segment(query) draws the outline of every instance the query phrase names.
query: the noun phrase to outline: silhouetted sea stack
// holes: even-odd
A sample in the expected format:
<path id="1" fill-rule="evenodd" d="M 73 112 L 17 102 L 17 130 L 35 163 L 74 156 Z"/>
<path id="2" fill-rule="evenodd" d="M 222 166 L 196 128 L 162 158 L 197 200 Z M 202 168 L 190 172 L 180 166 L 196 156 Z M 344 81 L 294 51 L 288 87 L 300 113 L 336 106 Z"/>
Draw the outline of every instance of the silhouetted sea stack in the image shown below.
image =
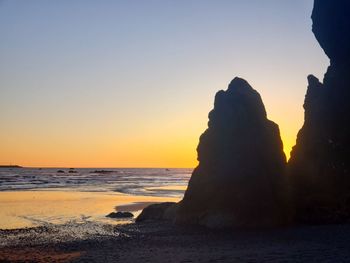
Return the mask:
<path id="1" fill-rule="evenodd" d="M 267 119 L 265 108 L 258 92 L 253 89 L 246 81 L 240 78 L 235 78 L 230 84 L 227 91 L 221 90 L 216 94 L 214 108 L 209 114 L 208 128 L 202 135 L 197 149 L 199 164 L 193 173 L 184 197 L 179 206 L 176 218 L 176 223 L 185 224 L 198 224 L 210 227 L 252 227 L 280 225 L 286 223 L 286 186 L 284 181 L 286 161 L 280 136 L 278 125 Z"/>
<path id="2" fill-rule="evenodd" d="M 267 119 L 265 109 L 259 94 L 243 79 L 235 78 L 231 83 L 227 91 L 219 91 L 216 95 L 214 108 L 209 114 L 208 128 L 201 137 L 197 148 L 199 164 L 193 173 L 183 199 L 177 206 L 169 205 L 176 214 L 174 221 L 180 224 L 197 224 L 213 227 L 236 226 L 240 227 L 273 226 L 288 223 L 291 214 L 295 213 L 294 221 L 298 223 L 337 223 L 350 222 L 350 0 L 315 0 L 312 17 L 314 34 L 330 60 L 330 65 L 322 83 L 311 74 L 308 78 L 308 88 L 304 103 L 305 115 L 304 125 L 299 132 L 287 168 L 278 126 Z M 160 207 L 154 207 L 163 219 L 164 209 Z M 289 211 L 291 202 L 295 211 Z M 285 175 L 286 171 L 289 175 L 287 184 Z M 289 194 L 294 197 L 289 201 Z M 149 216 L 143 213 L 146 220 Z"/>
<path id="3" fill-rule="evenodd" d="M 321 46 L 330 59 L 330 64 L 322 85 L 314 76 L 309 76 L 309 85 L 304 104 L 305 112 L 305 122 L 297 137 L 297 143 L 292 152 L 288 167 L 293 183 L 293 189 L 296 205 L 296 218 L 299 222 L 316 223 L 336 223 L 349 221 L 350 217 L 350 0 L 315 0 L 312 17 L 313 21 L 313 31 Z"/>

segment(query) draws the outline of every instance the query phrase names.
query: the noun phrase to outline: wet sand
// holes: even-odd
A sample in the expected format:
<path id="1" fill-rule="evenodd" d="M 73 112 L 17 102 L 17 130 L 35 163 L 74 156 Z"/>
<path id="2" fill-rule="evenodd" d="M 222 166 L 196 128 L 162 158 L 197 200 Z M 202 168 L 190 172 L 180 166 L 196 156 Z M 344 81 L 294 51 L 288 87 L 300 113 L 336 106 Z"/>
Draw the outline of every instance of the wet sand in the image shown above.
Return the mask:
<path id="1" fill-rule="evenodd" d="M 16 191 L 0 192 L 0 229 L 12 229 L 52 224 L 62 224 L 71 221 L 81 222 L 90 221 L 112 224 L 118 224 L 122 222 L 104 217 L 111 212 L 115 211 L 116 206 L 118 210 L 125 211 L 132 211 L 137 215 L 139 210 L 141 210 L 150 203 L 154 203 L 166 201 L 179 201 L 179 198 L 167 197 L 143 196 L 128 195 L 115 192 L 84 192 L 61 190 L 49 190 L 32 191 Z"/>
<path id="2" fill-rule="evenodd" d="M 301 226 L 277 229 L 255 230 L 246 231 L 242 230 L 211 230 L 195 227 L 175 227 L 165 223 L 155 223 L 133 224 L 114 226 L 108 231 L 115 235 L 91 237 L 87 239 L 71 241 L 65 239 L 58 241 L 51 237 L 41 243 L 34 242 L 36 236 L 46 229 L 34 230 L 27 238 L 24 233 L 30 230 L 9 230 L 0 232 L 0 240 L 6 235 L 22 233 L 24 242 L 20 244 L 9 244 L 0 248 L 0 261 L 13 260 L 23 261 L 31 259 L 35 262 L 152 262 L 319 262 L 348 262 L 350 255 L 350 225 L 312 226 Z M 55 230 L 50 234 L 55 235 Z"/>
<path id="3" fill-rule="evenodd" d="M 114 208 L 118 211 L 119 211 L 138 212 L 147 206 L 156 203 L 154 202 L 138 202 L 129 204 L 122 205 L 118 205 Z"/>

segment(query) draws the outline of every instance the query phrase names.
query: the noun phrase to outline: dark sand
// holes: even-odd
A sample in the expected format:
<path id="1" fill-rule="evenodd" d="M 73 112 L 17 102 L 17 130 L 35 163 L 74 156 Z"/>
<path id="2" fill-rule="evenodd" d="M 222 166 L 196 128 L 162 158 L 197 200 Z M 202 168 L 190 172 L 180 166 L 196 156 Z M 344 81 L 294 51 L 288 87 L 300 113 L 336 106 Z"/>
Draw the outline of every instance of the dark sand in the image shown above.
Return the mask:
<path id="1" fill-rule="evenodd" d="M 73 238 L 58 227 L 54 229 L 42 227 L 29 229 L 0 231 L 0 261 L 21 262 L 31 260 L 35 262 L 168 262 L 350 262 L 350 225 L 310 226 L 301 226 L 278 229 L 246 231 L 240 230 L 210 230 L 194 227 L 174 227 L 161 223 L 146 223 L 115 226 L 102 226 L 105 232 L 94 231 L 98 234 Z M 95 228 L 94 223 L 84 226 L 88 228 Z M 67 229 L 66 225 L 63 229 Z"/>

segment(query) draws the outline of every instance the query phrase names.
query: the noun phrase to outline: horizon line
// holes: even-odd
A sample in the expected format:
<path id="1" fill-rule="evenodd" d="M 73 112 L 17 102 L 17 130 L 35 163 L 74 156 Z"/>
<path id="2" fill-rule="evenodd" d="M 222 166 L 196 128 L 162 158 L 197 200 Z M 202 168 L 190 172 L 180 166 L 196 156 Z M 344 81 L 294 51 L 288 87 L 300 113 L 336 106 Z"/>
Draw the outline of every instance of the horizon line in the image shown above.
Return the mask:
<path id="1" fill-rule="evenodd" d="M 94 166 L 79 167 L 65 166 L 30 166 L 12 165 L 0 164 L 0 168 L 2 166 L 17 166 L 20 168 L 41 168 L 54 169 L 58 168 L 63 169 L 88 169 L 92 168 L 103 169 L 101 168 L 108 169 L 193 169 L 196 167 L 114 167 L 108 166 L 110 167 Z"/>

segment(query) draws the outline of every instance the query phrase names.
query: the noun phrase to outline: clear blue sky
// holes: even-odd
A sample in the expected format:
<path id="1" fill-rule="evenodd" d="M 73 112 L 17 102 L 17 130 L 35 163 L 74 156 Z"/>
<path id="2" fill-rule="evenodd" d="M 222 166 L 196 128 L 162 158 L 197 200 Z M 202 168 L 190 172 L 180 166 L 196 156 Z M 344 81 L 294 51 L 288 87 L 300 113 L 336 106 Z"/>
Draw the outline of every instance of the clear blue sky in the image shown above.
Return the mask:
<path id="1" fill-rule="evenodd" d="M 170 0 L 80 1 L 76 0 L 44 1 L 0 0 L 0 123 L 0 163 L 12 162 L 25 165 L 110 166 L 194 166 L 196 156 L 195 148 L 200 134 L 206 127 L 208 113 L 212 107 L 215 93 L 220 89 L 225 89 L 232 78 L 238 76 L 245 78 L 262 95 L 269 117 L 280 125 L 287 155 L 303 120 L 303 101 L 307 85 L 306 76 L 311 73 L 321 78 L 329 62 L 311 32 L 311 22 L 312 0 Z"/>

